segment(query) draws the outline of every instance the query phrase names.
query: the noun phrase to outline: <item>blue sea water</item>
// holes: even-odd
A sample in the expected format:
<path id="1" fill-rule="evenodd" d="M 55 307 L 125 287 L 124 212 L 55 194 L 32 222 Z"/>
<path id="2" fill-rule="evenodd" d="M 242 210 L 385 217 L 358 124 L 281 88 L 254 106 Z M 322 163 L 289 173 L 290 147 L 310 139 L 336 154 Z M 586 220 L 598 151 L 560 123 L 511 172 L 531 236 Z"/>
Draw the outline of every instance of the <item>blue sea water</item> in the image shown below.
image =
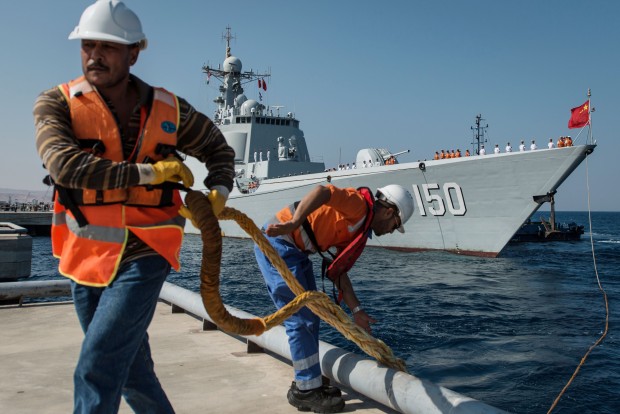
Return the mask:
<path id="1" fill-rule="evenodd" d="M 356 292 L 364 307 L 378 322 L 373 328 L 374 334 L 388 344 L 397 356 L 405 360 L 411 373 L 496 407 L 515 413 L 545 413 L 569 379 L 582 358 L 603 332 L 605 327 L 605 302 L 595 274 L 587 212 L 558 212 L 557 221 L 584 224 L 586 229 L 581 241 L 566 242 L 510 244 L 496 259 L 470 257 L 441 252 L 404 253 L 368 247 L 350 273 Z M 620 352 L 618 327 L 620 322 L 620 213 L 592 213 L 592 238 L 600 282 L 609 299 L 609 332 L 601 344 L 594 349 L 553 412 L 558 413 L 620 413 Z M 220 291 L 226 304 L 262 316 L 272 313 L 274 309 L 254 260 L 251 241 L 225 238 Z M 171 273 L 169 281 L 198 292 L 201 255 L 200 237 L 189 235 L 185 240 L 182 252 L 182 273 Z M 35 238 L 32 271 L 35 279 L 57 278 L 56 262 L 51 256 L 49 238 Z M 354 352 L 363 352 L 325 323 L 320 339 Z M 315 268 L 319 275 L 319 263 L 316 259 Z"/>

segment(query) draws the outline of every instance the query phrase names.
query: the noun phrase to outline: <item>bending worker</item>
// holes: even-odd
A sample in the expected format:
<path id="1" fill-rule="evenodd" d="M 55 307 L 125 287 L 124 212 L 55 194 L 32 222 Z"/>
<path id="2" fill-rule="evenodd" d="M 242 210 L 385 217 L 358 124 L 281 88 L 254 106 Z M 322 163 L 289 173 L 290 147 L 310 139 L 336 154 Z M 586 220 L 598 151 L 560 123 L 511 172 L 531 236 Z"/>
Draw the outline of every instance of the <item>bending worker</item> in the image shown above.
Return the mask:
<path id="1" fill-rule="evenodd" d="M 100 0 L 87 8 L 68 39 L 80 39 L 83 76 L 41 93 L 34 106 L 37 150 L 56 187 L 51 241 L 54 256 L 60 259 L 59 272 L 72 280 L 72 294 L 78 318 L 85 335 L 74 375 L 74 413 L 117 413 L 122 395 L 136 413 L 174 413 L 173 409 L 154 371 L 147 332 L 161 288 L 171 268 L 180 269 L 179 259 L 185 219 L 178 214 L 182 203 L 179 192 L 164 183 L 182 181 L 187 188 L 193 184 L 192 172 L 173 154 L 179 150 L 205 163 L 209 173 L 204 183 L 211 191 L 208 196 L 216 214 L 222 210 L 232 186 L 234 173 L 234 152 L 212 121 L 181 98 L 161 88 L 150 86 L 129 72 L 148 43 L 138 17 L 119 0 Z"/>
<path id="2" fill-rule="evenodd" d="M 267 238 L 306 291 L 317 289 L 309 254 L 318 252 L 322 255 L 333 247 L 338 252 L 327 270 L 327 276 L 333 281 L 346 305 L 351 311 L 356 324 L 371 334 L 371 324 L 376 321 L 365 312 L 356 296 L 347 273 L 361 253 L 372 232 L 378 237 L 397 230 L 404 234 L 403 226 L 412 215 L 414 208 L 413 199 L 409 191 L 398 185 L 390 185 L 378 189 L 375 198 L 369 189 L 338 188 L 332 185 L 316 187 L 299 202 L 282 209 L 264 225 Z M 305 306 L 284 322 L 289 342 L 296 377 L 287 394 L 289 403 L 300 410 L 327 413 L 341 412 L 345 404 L 339 389 L 323 384 L 319 358 L 319 318 Z M 296 297 L 279 273 L 256 245 L 255 255 L 273 301 L 279 310 Z"/>

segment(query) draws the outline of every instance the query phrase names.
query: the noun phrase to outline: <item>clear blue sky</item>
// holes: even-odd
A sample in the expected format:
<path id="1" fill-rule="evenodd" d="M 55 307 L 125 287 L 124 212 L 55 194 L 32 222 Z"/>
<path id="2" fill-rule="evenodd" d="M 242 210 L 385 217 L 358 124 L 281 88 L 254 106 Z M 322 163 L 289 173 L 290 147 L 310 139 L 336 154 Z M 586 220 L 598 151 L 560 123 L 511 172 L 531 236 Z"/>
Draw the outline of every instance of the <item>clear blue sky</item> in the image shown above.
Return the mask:
<path id="1" fill-rule="evenodd" d="M 263 101 L 268 105 L 282 105 L 299 118 L 313 158 L 322 157 L 328 167 L 353 160 L 359 148 L 377 146 L 395 151 L 411 149 L 401 162 L 430 158 L 437 149 L 468 148 L 476 114 L 481 113 L 488 124 L 489 145 L 536 138 L 540 146 L 561 135 L 576 136 L 579 130 L 568 130 L 569 109 L 585 102 L 588 87 L 592 90 L 594 136 L 599 145 L 588 162 L 593 210 L 620 211 L 620 194 L 617 183 L 620 173 L 620 143 L 617 121 L 620 110 L 620 1 L 599 1 L 415 1 L 236 1 L 232 2 L 127 0 L 126 4 L 140 16 L 149 43 L 132 72 L 151 84 L 166 87 L 211 116 L 218 87 L 215 81 L 207 87 L 201 68 L 204 63 L 216 65 L 224 60 L 225 45 L 221 37 L 227 24 L 233 28 L 232 54 L 242 59 L 244 70 L 267 71 L 270 67 L 272 75 Z M 0 75 L 4 84 L 0 103 L 1 139 L 5 149 L 0 166 L 0 188 L 41 190 L 44 171 L 35 150 L 32 105 L 39 92 L 80 75 L 79 42 L 66 40 L 90 0 L 22 0 L 5 6 L 0 27 Z M 586 210 L 586 167 L 584 163 L 561 187 L 556 199 L 558 210 Z M 257 98 L 257 88 L 248 84 L 245 93 Z"/>

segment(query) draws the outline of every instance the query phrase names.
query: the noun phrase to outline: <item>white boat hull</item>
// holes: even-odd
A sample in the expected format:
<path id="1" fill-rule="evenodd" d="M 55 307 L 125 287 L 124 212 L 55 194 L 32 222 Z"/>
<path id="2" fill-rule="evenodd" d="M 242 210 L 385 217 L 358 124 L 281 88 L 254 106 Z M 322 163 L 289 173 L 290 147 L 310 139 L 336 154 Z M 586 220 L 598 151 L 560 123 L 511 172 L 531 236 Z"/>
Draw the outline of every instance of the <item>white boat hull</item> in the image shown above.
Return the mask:
<path id="1" fill-rule="evenodd" d="M 329 183 L 341 187 L 369 187 L 373 191 L 388 184 L 400 184 L 411 191 L 416 202 L 413 217 L 405 224 L 405 234 L 396 233 L 370 239 L 368 244 L 407 251 L 442 250 L 469 255 L 496 257 L 519 228 L 540 206 L 533 198 L 556 190 L 593 149 L 593 144 L 562 148 L 459 158 L 444 160 L 408 163 L 263 180 L 259 188 L 251 194 L 242 194 L 234 189 L 227 204 L 249 216 L 259 227 L 281 208 L 301 198 L 316 185 Z M 228 237 L 249 237 L 235 222 L 221 221 L 222 233 Z M 197 233 L 196 229 L 188 222 L 186 232 Z M 194 168 L 197 182 L 205 178 Z"/>

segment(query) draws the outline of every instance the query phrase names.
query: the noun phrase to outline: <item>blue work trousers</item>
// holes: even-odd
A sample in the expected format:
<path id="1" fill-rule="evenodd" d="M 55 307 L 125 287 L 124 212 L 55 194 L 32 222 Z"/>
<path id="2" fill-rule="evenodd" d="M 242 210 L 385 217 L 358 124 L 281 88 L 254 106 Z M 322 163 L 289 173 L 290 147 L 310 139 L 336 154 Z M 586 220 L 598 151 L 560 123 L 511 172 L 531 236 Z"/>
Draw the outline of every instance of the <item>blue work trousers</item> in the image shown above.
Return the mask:
<path id="1" fill-rule="evenodd" d="M 89 287 L 72 282 L 72 293 L 78 317 L 85 335 L 74 376 L 74 413 L 117 413 L 122 395 L 135 413 L 174 413 L 173 409 L 155 373 L 149 345 L 147 329 L 153 317 L 160 291 L 170 270 L 168 262 L 160 256 L 148 256 L 122 265 L 114 281 L 106 288 Z"/>
<path id="2" fill-rule="evenodd" d="M 303 307 L 284 322 L 291 352 L 296 384 L 299 389 L 304 390 L 314 389 L 321 386 L 322 382 L 319 355 L 319 334 L 320 318 L 307 308 Z M 316 283 L 311 262 L 307 255 L 291 244 L 279 238 L 274 238 L 266 236 L 279 255 L 283 258 L 290 270 L 305 290 L 316 290 Z M 257 262 L 268 288 L 269 293 L 278 310 L 289 303 L 295 296 L 277 270 L 255 244 L 255 254 Z"/>

